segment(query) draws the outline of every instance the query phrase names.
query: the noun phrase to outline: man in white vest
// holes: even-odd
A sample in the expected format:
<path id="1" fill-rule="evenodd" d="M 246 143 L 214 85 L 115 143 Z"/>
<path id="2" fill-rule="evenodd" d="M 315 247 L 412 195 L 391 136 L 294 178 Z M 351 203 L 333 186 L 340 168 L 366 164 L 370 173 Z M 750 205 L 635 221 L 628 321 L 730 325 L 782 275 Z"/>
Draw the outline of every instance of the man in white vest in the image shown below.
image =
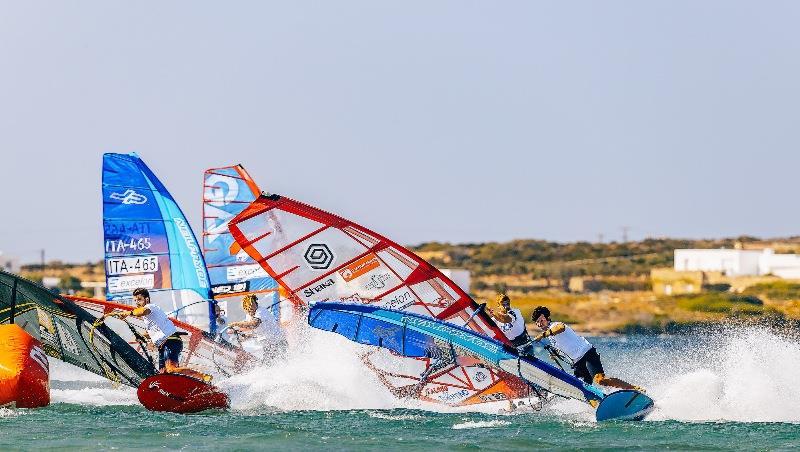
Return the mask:
<path id="1" fill-rule="evenodd" d="M 496 311 L 488 309 L 489 314 L 492 316 L 498 326 L 520 355 L 534 357 L 534 350 L 533 345 L 527 331 L 524 318 L 519 309 L 511 307 L 511 300 L 506 294 L 499 294 L 496 299 L 500 306 L 500 310 Z"/>
<path id="2" fill-rule="evenodd" d="M 265 307 L 259 307 L 258 300 L 255 294 L 247 294 L 241 302 L 247 318 L 243 321 L 229 323 L 229 330 L 246 338 L 253 339 L 263 349 L 262 364 L 268 364 L 275 359 L 285 355 L 288 346 L 284 331 L 273 314 Z"/>
<path id="3" fill-rule="evenodd" d="M 138 288 L 133 291 L 133 295 L 136 306 L 133 310 L 104 315 L 103 318 L 110 316 L 124 319 L 129 316 L 139 317 L 146 321 L 146 336 L 157 347 L 159 359 L 158 370 L 162 373 L 177 373 L 189 376 L 203 381 L 207 383 L 211 381 L 211 376 L 186 367 L 179 367 L 179 358 L 183 347 L 183 343 L 177 328 L 160 307 L 150 301 L 149 292 L 143 288 Z"/>
<path id="4" fill-rule="evenodd" d="M 543 332 L 535 337 L 534 341 L 538 342 L 545 338 L 549 340 L 550 344 L 565 354 L 572 360 L 574 375 L 591 386 L 592 382 L 600 385 L 622 389 L 631 389 L 644 392 L 642 388 L 630 384 L 620 379 L 606 376 L 599 355 L 594 347 L 583 337 L 575 333 L 572 328 L 561 322 L 551 321 L 549 308 L 542 306 L 537 306 L 532 313 L 532 319 Z"/>

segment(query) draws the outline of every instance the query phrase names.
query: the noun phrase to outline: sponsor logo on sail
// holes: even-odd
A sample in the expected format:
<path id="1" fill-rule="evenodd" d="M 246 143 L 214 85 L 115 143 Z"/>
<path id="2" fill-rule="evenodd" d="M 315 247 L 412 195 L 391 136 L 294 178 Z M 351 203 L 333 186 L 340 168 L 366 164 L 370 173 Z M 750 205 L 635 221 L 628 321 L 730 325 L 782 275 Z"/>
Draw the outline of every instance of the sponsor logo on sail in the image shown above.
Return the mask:
<path id="1" fill-rule="evenodd" d="M 468 396 L 470 392 L 465 389 L 463 389 L 451 394 L 446 394 L 436 398 L 439 400 L 444 402 L 448 402 L 462 399 Z"/>
<path id="2" fill-rule="evenodd" d="M 496 401 L 507 400 L 507 395 L 501 392 L 497 392 L 499 393 L 495 393 L 480 395 L 479 398 L 484 402 L 489 402 Z"/>
<path id="3" fill-rule="evenodd" d="M 304 258 L 312 270 L 327 270 L 335 260 L 335 256 L 328 246 L 325 244 L 310 244 L 305 253 L 304 254 Z"/>
<path id="4" fill-rule="evenodd" d="M 181 235 L 189 252 L 195 271 L 199 286 L 202 288 L 208 288 L 209 286 L 205 265 L 200 251 L 189 227 L 185 220 L 181 218 L 173 218 L 173 221 Z"/>
<path id="5" fill-rule="evenodd" d="M 410 291 L 406 290 L 401 293 L 391 296 L 386 302 L 386 306 L 391 309 L 399 310 L 403 310 L 415 303 L 415 299 Z"/>
<path id="6" fill-rule="evenodd" d="M 306 298 L 312 297 L 313 296 L 334 285 L 336 281 L 332 278 L 330 278 L 312 287 L 307 288 L 303 290 L 303 293 Z"/>
<path id="7" fill-rule="evenodd" d="M 391 275 L 388 273 L 381 273 L 383 274 L 372 275 L 369 282 L 364 286 L 366 290 L 377 290 L 382 289 L 386 287 L 386 282 L 390 279 Z"/>
<path id="8" fill-rule="evenodd" d="M 212 285 L 211 289 L 214 295 L 219 295 L 233 293 L 245 292 L 249 290 L 249 281 L 244 281 L 246 282 L 232 283 Z"/>
<path id="9" fill-rule="evenodd" d="M 41 348 L 37 346 L 33 346 L 30 351 L 30 358 L 40 366 L 45 372 L 49 374 L 49 367 L 47 358 L 44 352 Z"/>
<path id="10" fill-rule="evenodd" d="M 425 393 L 427 396 L 431 396 L 435 394 L 444 393 L 442 392 L 447 392 L 448 389 L 447 386 L 436 386 L 436 387 L 425 389 Z"/>
<path id="11" fill-rule="evenodd" d="M 381 264 L 377 257 L 373 254 L 369 254 L 342 268 L 339 272 L 343 279 L 348 282 L 363 275 L 376 268 L 380 267 Z"/>
<path id="12" fill-rule="evenodd" d="M 148 199 L 145 195 L 139 193 L 132 189 L 128 189 L 123 193 L 113 193 L 109 195 L 110 198 L 119 201 L 123 204 L 129 205 L 134 204 L 138 205 L 146 203 Z"/>

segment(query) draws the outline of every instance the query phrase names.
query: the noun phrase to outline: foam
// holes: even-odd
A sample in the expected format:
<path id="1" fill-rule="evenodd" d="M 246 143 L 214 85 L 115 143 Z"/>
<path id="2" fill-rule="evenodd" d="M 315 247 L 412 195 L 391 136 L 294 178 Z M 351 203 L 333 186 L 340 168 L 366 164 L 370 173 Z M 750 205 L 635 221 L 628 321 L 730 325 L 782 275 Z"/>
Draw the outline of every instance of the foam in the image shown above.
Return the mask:
<path id="1" fill-rule="evenodd" d="M 511 422 L 500 420 L 494 420 L 490 421 L 469 421 L 453 425 L 451 429 L 458 430 L 465 429 L 486 428 L 490 428 L 503 426 L 512 424 Z"/>
<path id="2" fill-rule="evenodd" d="M 649 389 L 648 393 L 656 402 L 656 410 L 649 416 L 650 420 L 714 421 L 777 422 L 800 422 L 800 412 L 796 408 L 800 402 L 800 387 L 796 384 L 800 370 L 800 346 L 795 339 L 754 327 L 746 329 L 723 328 L 711 333 L 706 333 L 703 343 L 688 344 L 682 349 L 652 359 L 634 364 L 662 370 L 661 376 L 650 372 L 648 378 L 640 383 Z"/>
<path id="3" fill-rule="evenodd" d="M 268 366 L 260 367 L 220 382 L 219 387 L 231 393 L 231 407 L 236 410 L 250 410 L 265 407 L 288 411 L 303 410 L 387 409 L 401 407 L 403 402 L 398 401 L 363 364 L 359 358 L 359 346 L 338 335 L 306 328 L 301 328 L 292 332 L 287 358 L 278 360 Z"/>

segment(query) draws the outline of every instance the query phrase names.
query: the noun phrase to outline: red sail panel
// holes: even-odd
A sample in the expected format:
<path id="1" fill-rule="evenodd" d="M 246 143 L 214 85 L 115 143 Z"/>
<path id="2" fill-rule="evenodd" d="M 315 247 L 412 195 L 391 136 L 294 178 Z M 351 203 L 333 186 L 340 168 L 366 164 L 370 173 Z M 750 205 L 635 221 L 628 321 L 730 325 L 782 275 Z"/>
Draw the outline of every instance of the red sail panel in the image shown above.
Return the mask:
<path id="1" fill-rule="evenodd" d="M 377 305 L 433 317 L 461 325 L 508 343 L 501 331 L 466 293 L 430 264 L 393 241 L 348 220 L 294 200 L 276 195 L 263 195 L 229 223 L 229 228 L 238 244 L 276 280 L 297 304 L 328 300 Z M 510 374 L 490 372 L 478 363 L 456 362 L 434 366 L 429 358 L 404 357 L 379 348 L 364 355 L 363 361 L 395 395 L 456 406 L 527 397 L 530 389 L 524 381 Z"/>

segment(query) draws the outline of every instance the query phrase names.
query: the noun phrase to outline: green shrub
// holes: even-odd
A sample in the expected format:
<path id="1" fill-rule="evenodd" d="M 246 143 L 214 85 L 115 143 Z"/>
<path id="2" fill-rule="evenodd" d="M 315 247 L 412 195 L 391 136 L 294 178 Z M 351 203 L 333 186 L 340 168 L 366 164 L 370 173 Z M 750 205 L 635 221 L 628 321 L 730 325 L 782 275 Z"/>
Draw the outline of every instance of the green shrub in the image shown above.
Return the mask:
<path id="1" fill-rule="evenodd" d="M 795 300 L 800 299 L 800 284 L 781 281 L 774 281 L 776 282 L 763 283 L 757 284 L 749 287 L 742 293 L 750 295 L 762 296 L 774 300 Z"/>
<path id="2" fill-rule="evenodd" d="M 764 310 L 762 301 L 756 297 L 749 295 L 738 295 L 722 293 L 708 293 L 699 295 L 677 296 L 676 298 L 678 307 L 689 311 L 700 312 L 732 314 L 747 315 L 755 315 L 763 313 Z"/>

